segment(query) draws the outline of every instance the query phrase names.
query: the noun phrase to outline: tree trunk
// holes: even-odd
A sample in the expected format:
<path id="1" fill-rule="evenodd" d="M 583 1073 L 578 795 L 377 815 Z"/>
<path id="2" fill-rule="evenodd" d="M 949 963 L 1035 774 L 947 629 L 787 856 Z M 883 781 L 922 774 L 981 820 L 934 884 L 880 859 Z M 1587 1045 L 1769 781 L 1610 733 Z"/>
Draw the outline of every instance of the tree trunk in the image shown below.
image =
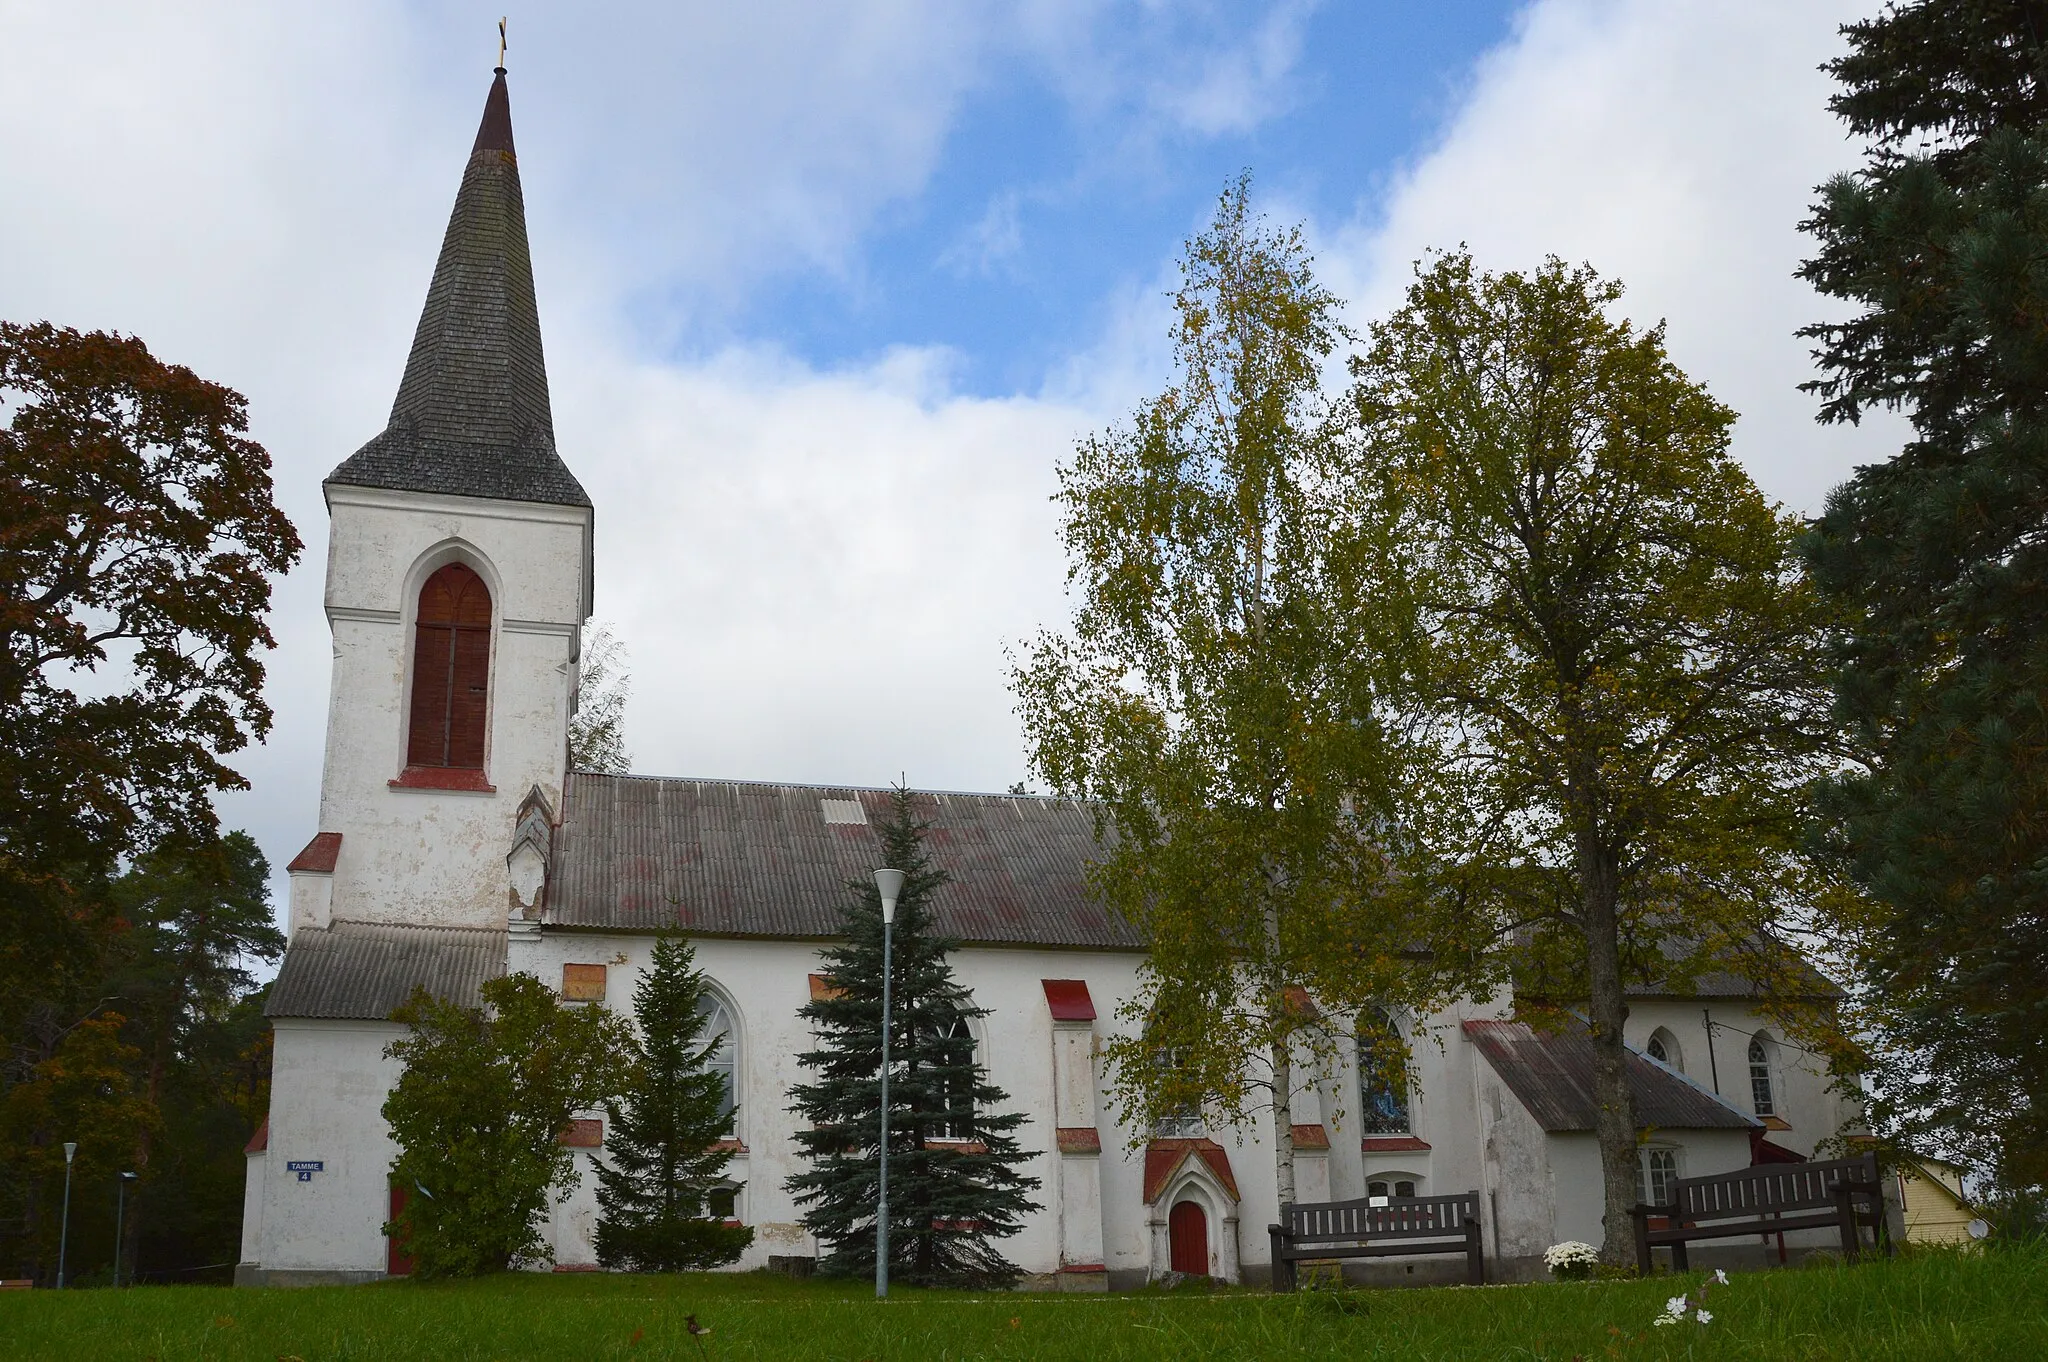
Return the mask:
<path id="1" fill-rule="evenodd" d="M 1622 987 L 1617 924 L 1618 858 L 1592 835 L 1580 834 L 1578 856 L 1581 884 L 1581 922 L 1587 948 L 1589 989 L 1588 1012 L 1594 1059 L 1593 1085 L 1596 1108 L 1596 1136 L 1601 1156 L 1604 1210 L 1601 1258 L 1609 1264 L 1626 1264 L 1635 1252 L 1631 1212 L 1637 1198 L 1638 1127 L 1627 1075 L 1623 1030 L 1628 1012 Z"/>
<path id="2" fill-rule="evenodd" d="M 1271 1054 L 1277 1200 L 1281 1207 L 1297 1202 L 1291 1097 L 1293 1082 L 1290 1013 L 1285 977 L 1274 977 L 1269 982 L 1266 1002 L 1272 1035 Z M 1269 871 L 1263 922 L 1269 959 L 1277 963 L 1281 958 L 1279 910 L 1272 897 Z"/>
<path id="3" fill-rule="evenodd" d="M 1278 1203 L 1284 1207 L 1298 1200 L 1296 1187 L 1291 1099 L 1292 1073 L 1291 1038 L 1283 1034 L 1272 1045 L 1273 1109 L 1274 1114 L 1276 1183 Z"/>

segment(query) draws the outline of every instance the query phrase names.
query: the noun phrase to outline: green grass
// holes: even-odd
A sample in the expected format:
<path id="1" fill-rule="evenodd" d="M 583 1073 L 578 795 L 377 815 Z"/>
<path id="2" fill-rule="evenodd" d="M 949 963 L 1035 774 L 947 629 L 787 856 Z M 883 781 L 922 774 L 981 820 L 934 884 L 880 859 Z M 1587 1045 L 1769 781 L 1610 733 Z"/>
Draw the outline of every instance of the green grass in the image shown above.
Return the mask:
<path id="1" fill-rule="evenodd" d="M 1970 1359 L 2011 1362 L 2048 1357 L 2048 1250 L 1969 1257 L 1929 1253 L 1849 1268 L 1820 1267 L 1738 1276 L 1712 1296 L 1712 1324 L 1648 1328 L 1680 1281 L 1268 1294 L 1258 1291 L 1143 1293 L 1097 1297 L 902 1291 L 880 1304 L 863 1283 L 797 1283 L 757 1274 L 680 1276 L 524 1275 L 436 1286 L 403 1283 L 284 1291 L 181 1287 L 0 1295 L 0 1357 L 118 1362 L 128 1359 L 404 1362 L 408 1359 L 867 1359 L 1007 1358 L 1045 1360 L 1316 1358 L 1373 1359 L 1783 1359 Z M 712 1332 L 694 1341 L 684 1326 L 691 1314 Z"/>

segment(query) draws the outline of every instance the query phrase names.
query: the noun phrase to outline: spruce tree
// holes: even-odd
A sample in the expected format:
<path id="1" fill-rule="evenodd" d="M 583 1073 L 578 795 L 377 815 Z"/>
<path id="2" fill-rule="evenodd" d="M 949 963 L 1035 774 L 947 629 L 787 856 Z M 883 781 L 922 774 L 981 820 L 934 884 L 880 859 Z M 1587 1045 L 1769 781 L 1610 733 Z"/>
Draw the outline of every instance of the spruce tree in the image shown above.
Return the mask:
<path id="1" fill-rule="evenodd" d="M 1808 328 L 1821 369 L 1822 420 L 1852 422 L 1876 406 L 1903 412 L 1912 436 L 1893 459 L 1863 468 L 1833 493 L 1807 547 L 1812 577 L 1845 613 L 1837 648 L 1837 710 L 1858 765 L 1827 792 L 1827 838 L 1870 902 L 1844 921 L 1864 968 L 1879 1054 L 1878 1121 L 1992 1165 L 2014 1186 L 2048 1182 L 2048 856 L 2048 483 L 2048 41 L 2048 6 L 2023 0 L 1918 0 L 1844 29 L 1850 50 L 1829 68 L 1843 85 L 1831 106 L 1870 148 L 1862 169 L 1829 182 L 1808 226 L 1819 246 L 1802 277 L 1855 309 L 1845 321 Z"/>
<path id="2" fill-rule="evenodd" d="M 959 943 L 934 933 L 932 898 L 949 877 L 929 859 L 911 793 L 898 789 L 889 820 L 878 828 L 884 864 L 907 872 L 893 927 L 889 1139 L 890 1272 L 907 1284 L 988 1287 L 1012 1284 L 1019 1270 L 999 1253 L 994 1241 L 1017 1232 L 1040 1182 L 1017 1169 L 1029 1156 L 1012 1135 L 1026 1118 L 997 1109 L 1009 1096 L 988 1082 L 965 1023 L 987 1014 L 954 979 L 947 956 Z M 816 1081 L 792 1088 L 793 1110 L 809 1123 L 796 1137 L 812 1166 L 787 1182 L 809 1230 L 828 1248 L 820 1269 L 834 1275 L 863 1275 L 874 1271 L 879 1143 L 883 926 L 879 896 L 871 880 L 849 882 L 844 943 L 825 952 L 827 993 L 801 1010 L 820 1038 L 820 1048 L 798 1057 Z"/>
<path id="3" fill-rule="evenodd" d="M 664 934 L 655 944 L 651 967 L 635 988 L 635 1009 L 640 1032 L 639 1054 L 624 1099 L 611 1105 L 604 1158 L 597 1163 L 599 1218 L 594 1245 L 604 1266 L 645 1272 L 711 1268 L 736 1260 L 753 1239 L 752 1228 L 727 1225 L 707 1207 L 708 1190 L 720 1180 L 733 1152 L 722 1145 L 733 1122 L 722 1075 L 707 1069 L 707 1061 L 726 1037 L 703 1035 L 704 977 L 695 967 L 693 947 L 680 936 Z"/>

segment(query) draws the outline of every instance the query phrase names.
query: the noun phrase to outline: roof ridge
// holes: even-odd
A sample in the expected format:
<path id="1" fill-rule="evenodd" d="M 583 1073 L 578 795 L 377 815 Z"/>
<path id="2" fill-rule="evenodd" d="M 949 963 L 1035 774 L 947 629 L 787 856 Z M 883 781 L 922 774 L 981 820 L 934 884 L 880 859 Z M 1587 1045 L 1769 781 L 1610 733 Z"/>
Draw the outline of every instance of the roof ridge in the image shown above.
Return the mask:
<path id="1" fill-rule="evenodd" d="M 477 927 L 453 924 L 409 923 L 354 919 L 336 918 L 331 920 L 327 928 L 311 929 L 317 931 L 333 931 L 340 928 L 357 929 L 386 929 L 411 932 L 456 932 L 503 936 L 507 934 L 507 929 L 502 927 Z"/>
<path id="2" fill-rule="evenodd" d="M 858 793 L 890 794 L 897 787 L 824 782 L 624 773 L 572 770 L 570 774 L 579 779 L 598 779 L 610 781 L 654 781 L 799 790 L 847 791 Z M 1051 803 L 1088 804 L 1088 800 L 1064 795 L 928 788 L 913 785 L 908 787 L 911 794 L 971 798 L 1020 799 Z"/>

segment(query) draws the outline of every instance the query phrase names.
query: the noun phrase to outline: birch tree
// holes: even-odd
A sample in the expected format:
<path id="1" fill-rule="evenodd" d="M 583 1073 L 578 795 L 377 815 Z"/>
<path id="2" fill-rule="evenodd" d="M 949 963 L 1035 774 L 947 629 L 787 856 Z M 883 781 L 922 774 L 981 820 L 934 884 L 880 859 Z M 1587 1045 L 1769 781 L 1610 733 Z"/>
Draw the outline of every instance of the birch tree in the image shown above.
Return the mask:
<path id="1" fill-rule="evenodd" d="M 1359 581 L 1331 556 L 1341 501 L 1330 482 L 1322 367 L 1345 337 L 1337 299 L 1315 281 L 1299 230 L 1274 228 L 1251 214 L 1247 180 L 1225 190 L 1209 227 L 1188 244 L 1173 300 L 1175 381 L 1124 424 L 1084 439 L 1058 476 L 1070 589 L 1079 599 L 1070 632 L 1040 634 L 1012 669 L 1033 768 L 1056 792 L 1096 803 L 1103 853 L 1090 872 L 1092 888 L 1142 931 L 1150 953 L 1124 1017 L 1130 1029 L 1105 1047 L 1108 1076 L 1126 1122 L 1147 1130 L 1201 1108 L 1231 1121 L 1270 1111 L 1280 1202 L 1294 1201 L 1294 1100 L 1310 1081 L 1300 1063 L 1331 1058 L 1338 1018 L 1368 1004 L 1419 1005 L 1431 974 L 1403 957 L 1419 929 L 1396 869 L 1403 739 L 1378 711 L 1372 612 L 1358 608 Z"/>

